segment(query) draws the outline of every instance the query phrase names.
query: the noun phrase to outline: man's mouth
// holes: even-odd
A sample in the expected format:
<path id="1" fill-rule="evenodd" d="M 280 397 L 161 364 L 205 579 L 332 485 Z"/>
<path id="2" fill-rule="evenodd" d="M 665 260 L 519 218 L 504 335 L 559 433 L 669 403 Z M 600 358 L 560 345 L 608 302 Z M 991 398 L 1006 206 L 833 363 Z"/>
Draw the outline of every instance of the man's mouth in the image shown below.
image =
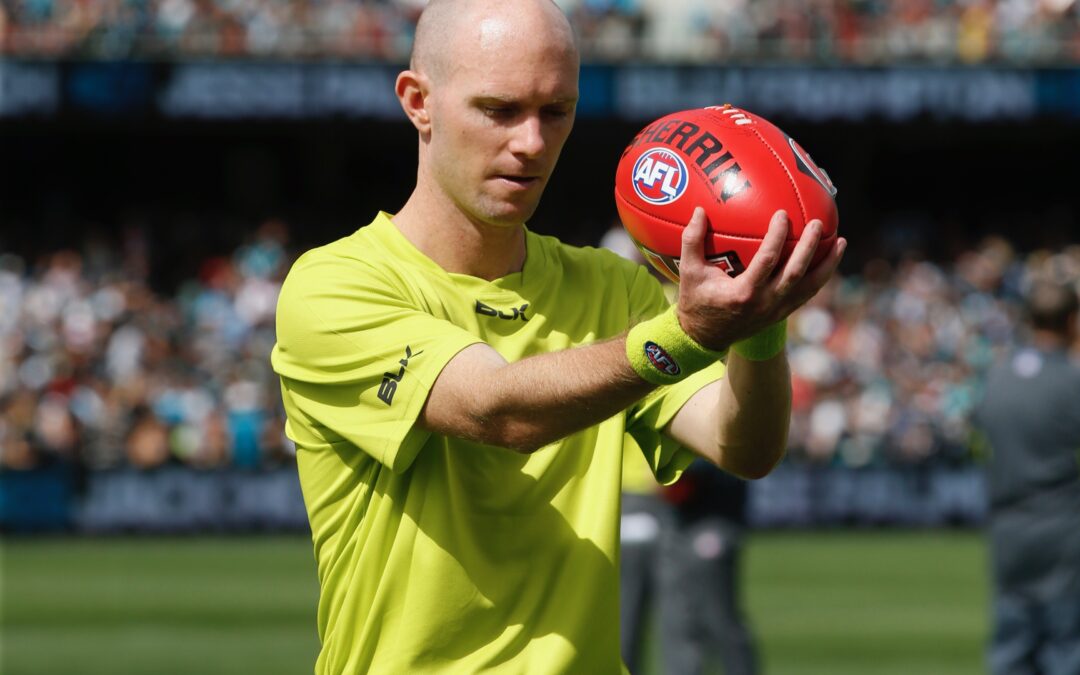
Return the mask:
<path id="1" fill-rule="evenodd" d="M 501 179 L 518 185 L 524 187 L 530 187 L 540 181 L 540 178 L 536 176 L 529 176 L 507 175 L 502 175 L 496 176 Z"/>

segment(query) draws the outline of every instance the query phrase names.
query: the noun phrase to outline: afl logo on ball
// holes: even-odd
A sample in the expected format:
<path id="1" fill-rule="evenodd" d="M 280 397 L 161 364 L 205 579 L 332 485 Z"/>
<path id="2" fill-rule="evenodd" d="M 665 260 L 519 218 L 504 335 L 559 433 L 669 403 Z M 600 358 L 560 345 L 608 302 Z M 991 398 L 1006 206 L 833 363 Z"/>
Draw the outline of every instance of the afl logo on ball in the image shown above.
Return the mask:
<path id="1" fill-rule="evenodd" d="M 651 341 L 646 341 L 644 345 L 644 350 L 647 357 L 652 364 L 658 369 L 668 375 L 675 376 L 679 375 L 681 370 L 678 365 L 663 348 Z"/>
<path id="2" fill-rule="evenodd" d="M 685 192 L 688 182 L 688 173 L 685 163 L 677 154 L 665 148 L 654 148 L 643 153 L 635 163 L 632 175 L 633 187 L 638 196 L 648 203 L 660 205 L 674 202 Z"/>

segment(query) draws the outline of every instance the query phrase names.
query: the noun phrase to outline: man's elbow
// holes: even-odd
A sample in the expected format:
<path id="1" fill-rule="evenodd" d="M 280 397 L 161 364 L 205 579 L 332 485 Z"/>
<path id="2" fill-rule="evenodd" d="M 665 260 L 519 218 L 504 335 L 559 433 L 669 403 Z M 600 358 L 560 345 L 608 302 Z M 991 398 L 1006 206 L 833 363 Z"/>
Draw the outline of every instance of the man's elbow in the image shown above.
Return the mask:
<path id="1" fill-rule="evenodd" d="M 550 441 L 541 437 L 531 429 L 510 427 L 503 429 L 493 444 L 511 450 L 520 454 L 529 455 L 547 445 Z"/>
<path id="2" fill-rule="evenodd" d="M 737 476 L 746 480 L 758 480 L 765 477 L 770 474 L 775 467 L 779 464 L 779 458 L 774 461 L 766 463 L 756 463 L 749 465 L 736 473 Z"/>
<path id="3" fill-rule="evenodd" d="M 770 474 L 781 461 L 785 453 L 783 447 L 763 451 L 761 447 L 756 447 L 735 451 L 728 449 L 720 453 L 721 462 L 716 462 L 720 468 L 744 480 L 758 480 Z"/>
<path id="4" fill-rule="evenodd" d="M 508 419 L 501 419 L 497 416 L 490 416 L 477 421 L 475 425 L 477 440 L 485 444 L 499 447 L 511 450 L 520 454 L 531 454 L 558 439 L 548 437 L 539 429 L 531 425 Z"/>

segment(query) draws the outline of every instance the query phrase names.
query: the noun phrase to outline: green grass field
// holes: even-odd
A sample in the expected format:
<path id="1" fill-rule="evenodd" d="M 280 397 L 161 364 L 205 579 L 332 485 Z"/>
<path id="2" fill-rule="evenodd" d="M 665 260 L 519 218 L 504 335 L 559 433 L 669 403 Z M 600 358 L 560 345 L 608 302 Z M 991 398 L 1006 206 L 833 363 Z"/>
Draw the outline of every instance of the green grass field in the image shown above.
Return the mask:
<path id="1" fill-rule="evenodd" d="M 265 538 L 113 539 L 8 539 L 0 542 L 0 673 L 7 675 L 186 674 L 256 673 L 260 675 L 310 673 L 317 648 L 314 614 L 317 590 L 310 544 L 302 537 Z M 751 539 L 745 564 L 747 608 L 760 640 L 766 674 L 777 675 L 954 675 L 982 673 L 981 651 L 987 628 L 986 560 L 982 542 L 975 533 L 847 533 L 759 533 Z"/>

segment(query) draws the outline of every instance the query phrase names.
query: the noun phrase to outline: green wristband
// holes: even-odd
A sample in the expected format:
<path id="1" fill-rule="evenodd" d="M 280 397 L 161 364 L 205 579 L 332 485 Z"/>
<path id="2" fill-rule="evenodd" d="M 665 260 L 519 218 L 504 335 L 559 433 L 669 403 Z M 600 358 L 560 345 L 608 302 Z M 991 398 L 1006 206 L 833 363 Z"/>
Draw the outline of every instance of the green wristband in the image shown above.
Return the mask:
<path id="1" fill-rule="evenodd" d="M 663 313 L 630 329 L 626 341 L 626 354 L 633 369 L 643 379 L 654 384 L 665 385 L 673 384 L 706 367 L 723 357 L 725 353 L 710 350 L 700 345 L 683 330 L 678 320 L 675 305 Z"/>
<path id="2" fill-rule="evenodd" d="M 787 337 L 787 320 L 785 319 L 748 338 L 734 343 L 731 348 L 733 352 L 745 359 L 753 361 L 764 361 L 772 358 L 784 351 Z"/>

